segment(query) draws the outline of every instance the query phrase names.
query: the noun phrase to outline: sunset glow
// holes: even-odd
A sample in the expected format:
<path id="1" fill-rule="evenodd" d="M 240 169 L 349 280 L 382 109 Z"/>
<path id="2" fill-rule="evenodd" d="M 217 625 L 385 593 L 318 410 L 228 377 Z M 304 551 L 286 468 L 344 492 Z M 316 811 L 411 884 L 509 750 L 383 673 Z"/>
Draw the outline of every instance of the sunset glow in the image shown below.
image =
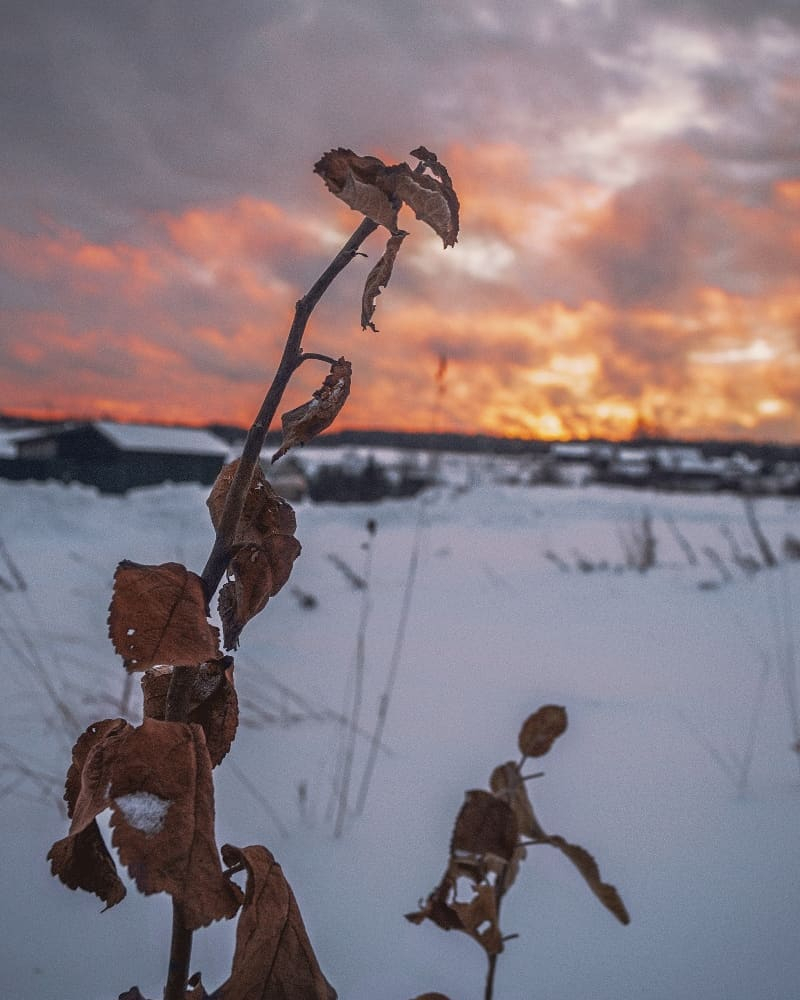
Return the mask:
<path id="1" fill-rule="evenodd" d="M 521 6 L 513 16 L 489 5 L 472 26 L 474 79 L 445 78 L 437 91 L 424 90 L 427 56 L 407 36 L 409 66 L 420 59 L 420 117 L 403 109 L 393 126 L 363 103 L 355 119 L 333 115 L 334 126 L 296 132 L 291 158 L 285 147 L 304 117 L 268 107 L 287 140 L 273 147 L 255 132 L 207 120 L 209 148 L 165 132 L 157 164 L 131 145 L 144 176 L 105 174 L 102 157 L 84 165 L 76 148 L 45 170 L 34 139 L 22 133 L 9 163 L 0 236 L 0 410 L 33 416 L 246 424 L 252 419 L 282 346 L 295 304 L 359 221 L 310 174 L 314 159 L 334 142 L 400 161 L 421 137 L 447 165 L 462 203 L 460 242 L 450 250 L 405 212 L 400 223 L 409 230 L 390 285 L 377 301 L 377 334 L 359 329 L 361 287 L 388 234 L 378 232 L 340 278 L 309 324 L 305 347 L 353 362 L 353 391 L 337 427 L 451 431 L 544 438 L 627 437 L 643 428 L 674 436 L 796 441 L 800 438 L 800 159 L 794 140 L 800 122 L 800 24 L 755 16 L 722 31 L 711 8 L 692 19 L 660 18 L 657 5 L 643 4 L 634 32 L 613 42 L 614 5 L 552 3 L 534 24 Z M 302 22 L 283 21 L 263 43 L 320 53 L 326 17 L 318 11 Z M 303 400 L 324 377 L 324 365 L 304 367 L 287 407 Z M 134 105 L 142 128 L 158 114 L 152 93 L 120 95 Z M 179 57 L 212 80 L 215 63 L 184 41 Z M 283 111 L 321 94 L 295 74 L 296 90 L 283 94 Z M 244 108 L 253 81 L 227 68 L 223 79 Z M 72 56 L 48 35 L 53 73 L 64 72 Z M 437 405 L 435 374 L 441 356 L 449 360 L 444 393 Z M 196 107 L 189 88 L 182 92 L 177 124 Z M 436 37 L 446 27 L 432 15 L 418 37 Z M 94 30 L 115 34 L 112 15 Z M 121 133 L 133 122 L 114 108 Z M 383 47 L 369 48 L 376 74 Z M 185 86 L 179 63 L 173 85 Z M 142 23 L 142 52 L 151 27 Z"/>

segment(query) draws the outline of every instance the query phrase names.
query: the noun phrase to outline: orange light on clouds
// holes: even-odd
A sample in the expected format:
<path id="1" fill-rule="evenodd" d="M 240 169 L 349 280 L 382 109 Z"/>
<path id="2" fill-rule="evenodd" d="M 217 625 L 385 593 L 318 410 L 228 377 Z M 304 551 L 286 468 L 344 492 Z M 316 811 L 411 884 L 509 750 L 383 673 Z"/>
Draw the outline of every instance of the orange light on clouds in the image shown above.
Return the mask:
<path id="1" fill-rule="evenodd" d="M 513 143 L 442 151 L 463 203 L 460 244 L 445 252 L 405 210 L 401 224 L 414 231 L 399 256 L 392 282 L 378 300 L 376 333 L 360 331 L 359 320 L 362 281 L 380 252 L 385 233 L 373 236 L 368 261 L 354 260 L 310 322 L 305 348 L 353 360 L 353 391 L 337 426 L 430 430 L 437 411 L 438 430 L 545 438 L 626 437 L 643 425 L 686 437 L 750 435 L 795 441 L 800 435 L 800 283 L 786 273 L 741 294 L 676 273 L 678 293 L 662 296 L 657 284 L 643 296 L 608 293 L 602 279 L 635 267 L 657 235 L 602 188 L 575 178 L 536 179 L 534 159 Z M 0 382 L 4 410 L 34 415 L 249 424 L 279 355 L 301 289 L 287 262 L 326 261 L 358 223 L 357 215 L 333 199 L 324 220 L 292 212 L 266 201 L 243 197 L 228 204 L 192 207 L 178 215 L 157 214 L 139 231 L 137 243 L 101 242 L 48 222 L 37 235 L 0 231 L 0 267 L 42 300 L 42 308 L 0 309 L 6 338 Z M 777 253 L 790 251 L 800 229 L 800 179 L 788 178 L 774 187 L 774 203 L 756 210 L 723 204 L 736 231 L 778 241 Z M 322 382 L 325 366 L 304 364 L 289 406 Z M 438 410 L 436 372 L 440 356 L 449 359 L 445 388 Z"/>

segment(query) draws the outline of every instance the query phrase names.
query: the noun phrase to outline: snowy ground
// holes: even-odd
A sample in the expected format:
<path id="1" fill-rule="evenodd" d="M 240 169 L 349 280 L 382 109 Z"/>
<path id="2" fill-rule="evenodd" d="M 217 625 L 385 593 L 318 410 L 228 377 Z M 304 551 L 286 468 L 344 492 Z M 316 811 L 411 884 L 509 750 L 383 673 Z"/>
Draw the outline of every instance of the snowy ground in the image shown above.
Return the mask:
<path id="1" fill-rule="evenodd" d="M 244 719 L 232 755 L 217 770 L 217 841 L 270 846 L 293 885 L 321 965 L 343 1000 L 407 1000 L 430 989 L 460 1000 L 483 997 L 484 957 L 474 940 L 402 919 L 437 882 L 445 865 L 452 823 L 467 788 L 485 786 L 494 765 L 516 756 L 516 733 L 525 716 L 546 701 L 566 705 L 570 727 L 542 764 L 547 775 L 530 788 L 542 826 L 590 849 L 627 904 L 633 922 L 623 928 L 601 907 L 566 859 L 547 847 L 535 848 L 503 905 L 503 931 L 517 934 L 499 961 L 496 1000 L 675 1000 L 791 1000 L 800 994 L 800 756 L 792 750 L 800 562 L 747 574 L 742 557 L 759 555 L 740 499 L 728 496 L 683 496 L 609 490 L 510 487 L 460 467 L 452 460 L 450 487 L 426 498 L 367 506 L 298 505 L 298 535 L 304 547 L 289 585 L 244 632 L 235 670 Z M 70 892 L 50 876 L 44 855 L 67 828 L 57 800 L 73 740 L 87 723 L 118 714 L 125 677 L 105 633 L 111 578 L 119 559 L 202 567 L 211 539 L 202 488 L 167 485 L 121 498 L 100 497 L 88 488 L 0 483 L 0 535 L 28 589 L 0 558 L 0 635 L 5 693 L 0 710 L 4 930 L 0 954 L 0 995 L 18 1000 L 109 1000 L 136 983 L 148 997 L 161 996 L 169 938 L 169 908 L 164 897 L 129 897 L 106 914 L 94 896 Z M 362 816 L 348 815 L 341 838 L 332 836 L 348 731 L 336 719 L 351 710 L 356 634 L 363 600 L 329 555 L 365 574 L 368 518 L 376 519 L 369 590 L 362 727 L 371 731 L 387 676 L 415 539 L 421 552 L 382 752 Z M 217 926 L 196 936 L 192 965 L 212 988 L 228 974 L 234 926 Z M 800 505 L 777 499 L 757 501 L 758 520 L 777 554 L 787 534 L 800 535 Z M 645 574 L 624 568 L 624 544 L 648 510 L 657 542 L 657 566 Z M 357 740 L 350 799 L 358 790 L 369 744 Z M 314 609 L 303 608 L 291 586 L 318 599 Z M 138 692 L 134 688 L 129 717 L 136 719 Z"/>

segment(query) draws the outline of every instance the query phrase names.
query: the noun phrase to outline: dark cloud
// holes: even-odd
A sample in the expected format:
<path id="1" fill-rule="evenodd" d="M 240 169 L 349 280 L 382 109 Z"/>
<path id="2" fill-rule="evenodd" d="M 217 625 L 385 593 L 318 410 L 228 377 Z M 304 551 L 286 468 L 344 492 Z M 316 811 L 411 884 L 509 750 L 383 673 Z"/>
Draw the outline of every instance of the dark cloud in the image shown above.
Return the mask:
<path id="1" fill-rule="evenodd" d="M 775 19 L 788 24 L 800 24 L 800 9 L 794 0 L 683 0 L 679 5 L 672 0 L 649 0 L 648 5 L 657 15 L 700 21 L 717 29 L 724 28 L 725 25 L 752 26 L 770 19 Z"/>
<path id="2" fill-rule="evenodd" d="M 619 48 L 632 29 L 588 9 L 571 13 L 558 2 L 486 4 L 477 9 L 461 2 L 357 3 L 273 2 L 113 4 L 80 0 L 31 4 L 13 0 L 3 5 L 0 87 L 4 96 L 5 209 L 11 213 L 22 202 L 87 225 L 132 214 L 246 193 L 289 199 L 312 188 L 311 165 L 323 150 L 341 144 L 402 156 L 421 142 L 433 147 L 459 140 L 474 142 L 498 137 L 535 140 L 582 121 L 617 83 L 619 72 L 600 68 L 586 44 Z"/>
<path id="3" fill-rule="evenodd" d="M 681 295 L 694 277 L 693 264 L 696 258 L 696 192 L 669 178 L 649 180 L 622 190 L 612 201 L 605 221 L 576 245 L 577 254 L 587 272 L 595 276 L 603 294 L 615 305 L 624 307 L 652 303 L 665 303 Z"/>

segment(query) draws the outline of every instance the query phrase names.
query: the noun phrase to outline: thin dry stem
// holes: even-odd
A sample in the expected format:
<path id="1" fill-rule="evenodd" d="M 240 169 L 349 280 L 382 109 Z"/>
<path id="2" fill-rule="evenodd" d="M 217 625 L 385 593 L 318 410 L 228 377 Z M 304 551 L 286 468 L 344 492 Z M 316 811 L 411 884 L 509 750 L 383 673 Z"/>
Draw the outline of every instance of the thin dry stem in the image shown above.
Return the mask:
<path id="1" fill-rule="evenodd" d="M 309 318 L 324 293 L 333 281 L 354 257 L 363 241 L 377 228 L 377 223 L 365 218 L 307 294 L 297 302 L 294 319 L 275 375 L 245 442 L 237 470 L 229 491 L 212 550 L 202 574 L 202 579 L 206 598 L 209 602 L 220 582 L 231 557 L 231 546 L 253 473 L 258 462 L 265 438 L 293 372 L 302 361 L 301 343 Z"/>
<path id="2" fill-rule="evenodd" d="M 184 1000 L 191 956 L 193 933 L 186 925 L 182 908 L 178 902 L 172 899 L 173 919 L 168 974 L 163 996 L 164 1000 Z M 184 723 L 188 721 L 192 688 L 196 677 L 196 668 L 187 666 L 174 666 L 165 704 L 165 721 Z"/>
<path id="3" fill-rule="evenodd" d="M 487 955 L 487 972 L 484 996 L 484 1000 L 493 1000 L 494 984 L 497 963 L 499 955 L 499 953 Z M 496 919 L 499 927 L 500 912 L 502 901 L 507 889 L 505 883 L 508 864 L 498 876 L 495 886 L 496 900 Z"/>
<path id="4" fill-rule="evenodd" d="M 189 971 L 192 945 L 192 931 L 187 928 L 185 924 L 182 907 L 173 899 L 173 922 L 168 976 L 163 995 L 164 1000 L 184 1000 Z"/>

